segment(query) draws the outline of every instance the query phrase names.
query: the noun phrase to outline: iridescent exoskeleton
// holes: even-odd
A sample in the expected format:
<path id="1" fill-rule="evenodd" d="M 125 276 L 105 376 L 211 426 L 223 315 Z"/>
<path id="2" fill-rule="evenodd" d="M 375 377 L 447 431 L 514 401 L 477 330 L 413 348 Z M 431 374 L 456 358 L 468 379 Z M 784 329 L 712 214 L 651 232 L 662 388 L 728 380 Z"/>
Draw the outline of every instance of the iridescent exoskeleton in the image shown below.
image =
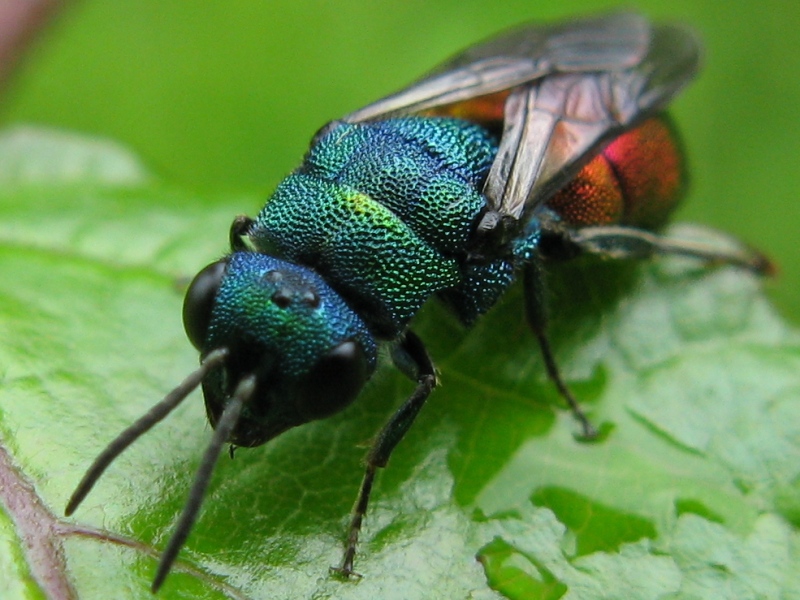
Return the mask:
<path id="1" fill-rule="evenodd" d="M 215 430 L 175 532 L 162 557 L 152 589 L 160 587 L 193 524 L 211 472 L 223 445 L 254 447 L 293 427 L 337 413 L 353 401 L 376 369 L 379 346 L 387 347 L 396 366 L 416 382 L 416 389 L 379 432 L 366 460 L 366 472 L 358 495 L 339 573 L 351 576 L 358 537 L 375 475 L 409 428 L 437 383 L 434 366 L 421 340 L 408 328 L 412 318 L 431 297 L 439 298 L 467 327 L 493 306 L 515 279 L 523 278 L 527 319 L 540 347 L 548 373 L 590 438 L 595 432 L 562 379 L 548 341 L 545 263 L 591 253 L 611 258 L 643 258 L 659 253 L 676 253 L 765 273 L 772 267 L 762 255 L 750 250 L 720 251 L 706 245 L 667 239 L 657 233 L 685 191 L 685 171 L 679 144 L 663 109 L 696 73 L 701 48 L 693 31 L 676 24 L 652 24 L 637 14 L 621 13 L 559 24 L 524 26 L 464 51 L 415 84 L 323 127 L 315 136 L 302 164 L 281 183 L 256 218 L 237 217 L 230 230 L 231 253 L 202 270 L 190 285 L 183 308 L 187 335 L 200 352 L 201 368 L 107 447 L 89 470 L 67 506 L 70 515 L 113 459 L 202 383 L 208 417 Z"/>

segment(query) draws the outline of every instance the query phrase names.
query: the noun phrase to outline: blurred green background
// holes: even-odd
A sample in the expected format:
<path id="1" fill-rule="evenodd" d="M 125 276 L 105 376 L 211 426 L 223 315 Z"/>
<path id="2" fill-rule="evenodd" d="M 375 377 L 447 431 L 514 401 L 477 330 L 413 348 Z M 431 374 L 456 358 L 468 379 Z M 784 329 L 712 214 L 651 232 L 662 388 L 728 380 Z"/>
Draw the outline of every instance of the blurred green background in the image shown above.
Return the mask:
<path id="1" fill-rule="evenodd" d="M 616 4 L 597 0 L 563 0 L 556 2 L 476 0 L 386 1 L 208 0 L 194 4 L 176 0 L 84 1 L 69 5 L 30 54 L 0 105 L 2 122 L 33 122 L 111 137 L 133 148 L 167 182 L 210 198 L 218 191 L 266 194 L 295 165 L 317 127 L 409 82 L 455 51 L 498 30 L 529 19 L 550 19 L 601 11 Z M 781 278 L 767 286 L 783 313 L 800 324 L 800 270 L 794 246 L 800 215 L 795 199 L 800 177 L 797 109 L 800 104 L 800 3 L 789 1 L 650 0 L 637 2 L 636 8 L 656 19 L 677 19 L 692 24 L 701 32 L 707 47 L 706 65 L 697 82 L 675 103 L 674 114 L 684 134 L 692 169 L 693 190 L 679 217 L 725 229 L 762 248 L 780 263 Z M 197 235 L 226 235 L 218 230 Z"/>

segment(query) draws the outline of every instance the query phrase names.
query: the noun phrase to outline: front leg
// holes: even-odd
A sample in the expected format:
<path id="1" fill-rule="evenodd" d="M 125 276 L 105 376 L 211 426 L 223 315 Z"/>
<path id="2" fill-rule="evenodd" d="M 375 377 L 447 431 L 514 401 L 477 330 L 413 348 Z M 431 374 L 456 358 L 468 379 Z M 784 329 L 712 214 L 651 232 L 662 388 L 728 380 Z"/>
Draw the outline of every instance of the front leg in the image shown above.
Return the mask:
<path id="1" fill-rule="evenodd" d="M 416 380 L 417 386 L 415 390 L 384 426 L 376 438 L 366 458 L 366 471 L 355 503 L 342 562 L 339 567 L 330 567 L 333 571 L 345 577 L 358 574 L 352 570 L 360 531 L 367 508 L 377 468 L 385 467 L 393 450 L 410 428 L 425 402 L 437 383 L 434 366 L 422 342 L 413 332 L 408 331 L 393 352 L 393 360 L 400 370 Z"/>

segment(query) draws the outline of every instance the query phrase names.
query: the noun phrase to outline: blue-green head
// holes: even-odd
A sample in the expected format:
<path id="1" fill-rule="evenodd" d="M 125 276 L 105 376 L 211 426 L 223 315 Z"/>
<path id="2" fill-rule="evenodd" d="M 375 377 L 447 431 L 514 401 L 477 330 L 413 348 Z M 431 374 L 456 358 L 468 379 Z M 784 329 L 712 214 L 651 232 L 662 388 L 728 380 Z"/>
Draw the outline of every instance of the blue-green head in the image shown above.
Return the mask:
<path id="1" fill-rule="evenodd" d="M 201 361 L 214 351 L 225 349 L 225 360 L 205 374 L 202 384 L 208 417 L 214 428 L 240 382 L 252 375 L 255 381 L 255 390 L 245 406 L 228 440 L 236 446 L 256 447 L 290 428 L 312 420 L 328 417 L 349 405 L 357 396 L 375 369 L 377 352 L 375 340 L 362 320 L 323 279 L 311 269 L 255 252 L 236 252 L 207 266 L 194 279 L 187 292 L 183 312 L 185 329 L 190 340 L 201 353 Z"/>

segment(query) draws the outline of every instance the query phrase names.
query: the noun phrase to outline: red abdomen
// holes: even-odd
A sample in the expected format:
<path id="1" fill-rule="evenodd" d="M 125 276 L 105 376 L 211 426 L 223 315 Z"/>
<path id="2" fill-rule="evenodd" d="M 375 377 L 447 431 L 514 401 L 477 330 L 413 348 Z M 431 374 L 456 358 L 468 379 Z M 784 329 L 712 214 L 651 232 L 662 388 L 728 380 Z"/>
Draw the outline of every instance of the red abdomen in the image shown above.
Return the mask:
<path id="1" fill-rule="evenodd" d="M 686 174 L 680 144 L 666 117 L 662 115 L 649 119 L 637 127 L 617 137 L 586 165 L 571 182 L 548 201 L 547 206 L 554 210 L 566 223 L 576 227 L 620 224 L 649 229 L 657 229 L 664 225 L 682 197 L 686 187 Z"/>

